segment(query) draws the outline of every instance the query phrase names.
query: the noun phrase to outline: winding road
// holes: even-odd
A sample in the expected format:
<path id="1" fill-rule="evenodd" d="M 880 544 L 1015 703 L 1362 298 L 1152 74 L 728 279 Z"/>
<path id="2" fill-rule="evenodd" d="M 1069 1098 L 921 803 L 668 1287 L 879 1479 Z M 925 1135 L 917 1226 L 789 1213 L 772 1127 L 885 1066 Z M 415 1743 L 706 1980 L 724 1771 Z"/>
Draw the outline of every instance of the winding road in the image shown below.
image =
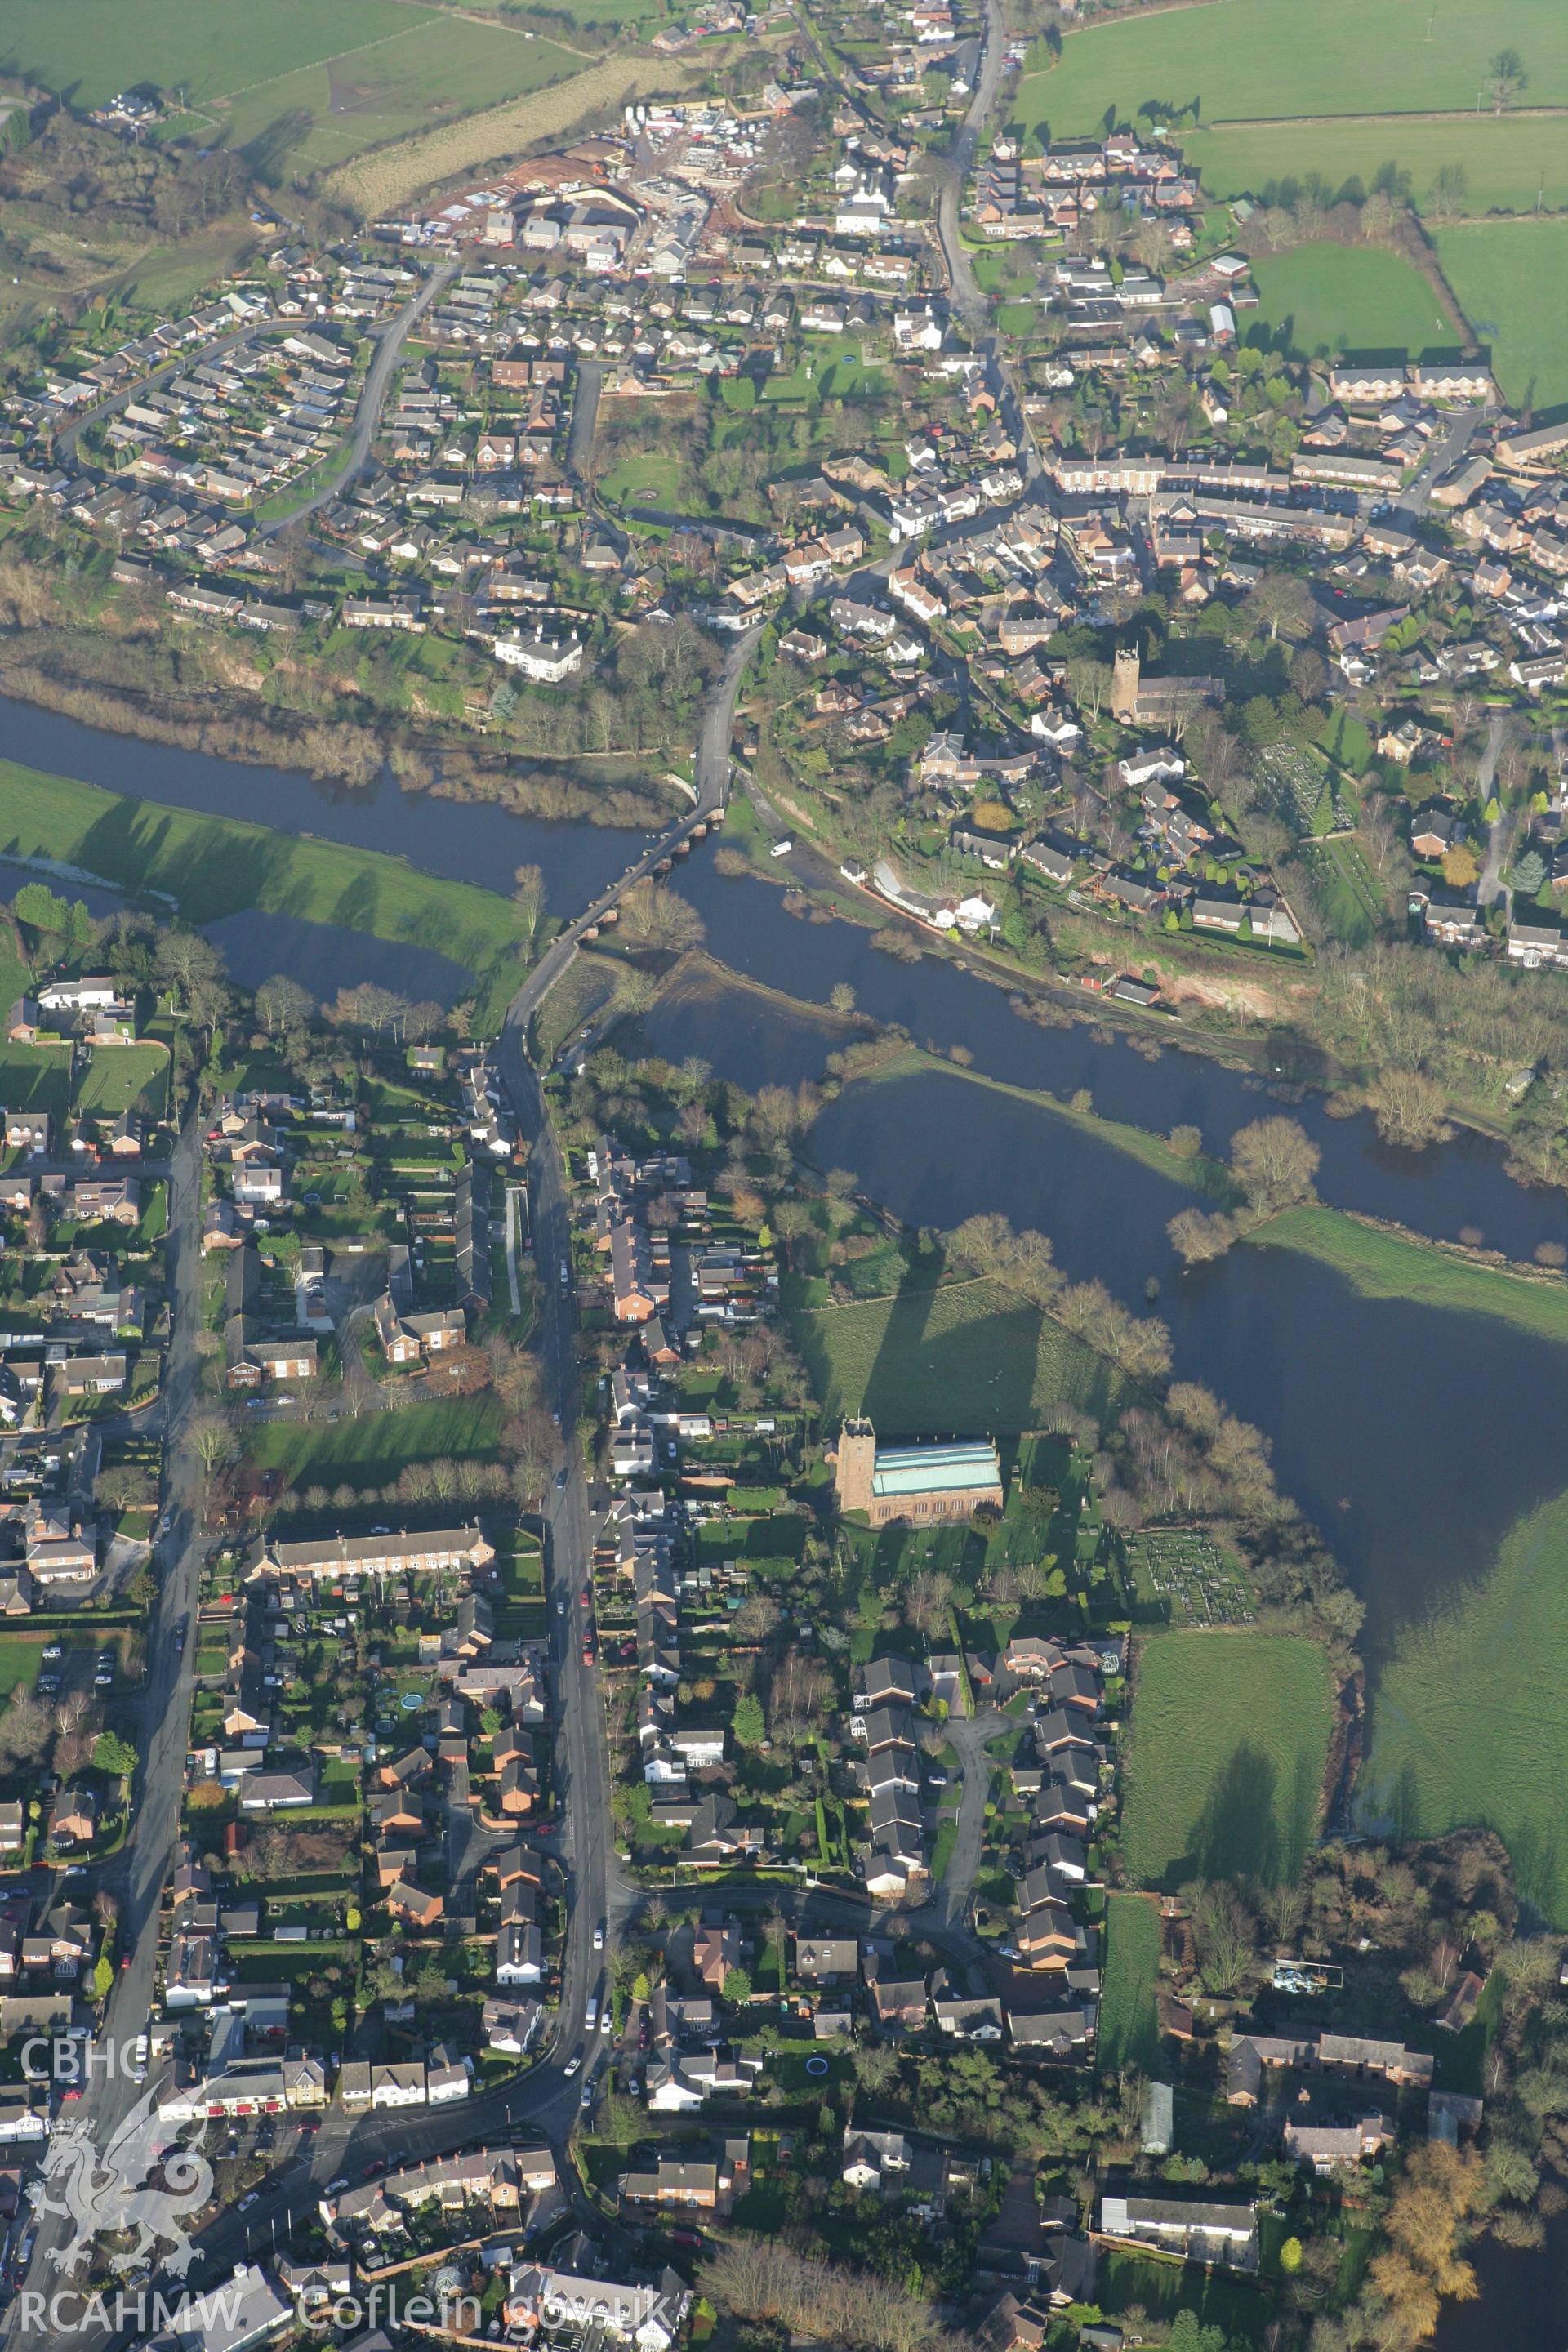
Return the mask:
<path id="1" fill-rule="evenodd" d="M 296 524 L 335 499 L 366 467 L 392 378 L 404 345 L 417 322 L 458 272 L 458 264 L 454 262 L 438 265 L 400 313 L 375 332 L 377 348 L 362 386 L 347 455 L 332 479 L 284 516 L 261 526 L 256 535 L 263 541 Z"/>

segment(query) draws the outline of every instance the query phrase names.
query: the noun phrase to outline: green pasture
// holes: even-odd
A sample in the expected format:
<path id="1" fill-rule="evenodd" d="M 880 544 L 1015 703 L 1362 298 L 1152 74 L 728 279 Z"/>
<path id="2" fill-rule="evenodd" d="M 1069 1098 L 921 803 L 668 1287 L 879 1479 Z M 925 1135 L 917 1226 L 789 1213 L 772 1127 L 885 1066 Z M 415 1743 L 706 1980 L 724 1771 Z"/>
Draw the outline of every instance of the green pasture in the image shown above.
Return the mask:
<path id="1" fill-rule="evenodd" d="M 238 91 L 221 110 L 226 146 L 241 150 L 262 178 L 276 181 L 286 165 L 311 171 L 332 168 L 366 149 L 433 129 L 465 113 L 528 94 L 582 69 L 583 58 L 552 43 L 447 15 L 422 15 L 378 41 Z"/>
<path id="2" fill-rule="evenodd" d="M 401 0 L 269 0 L 263 9 L 243 0 L 140 0 L 129 9 L 115 0 L 53 0 L 43 9 L 33 0 L 0 0 L 0 67 L 67 97 L 73 105 L 90 108 L 122 89 L 150 83 L 193 107 L 395 34 L 412 24 L 441 21 L 434 10 L 401 5 Z"/>
<path id="3" fill-rule="evenodd" d="M 1531 407 L 1540 415 L 1568 402 L 1568 304 L 1563 290 L 1568 280 L 1568 218 L 1541 218 L 1458 226 L 1436 231 L 1435 240 L 1441 268 L 1479 342 L 1490 350 L 1494 372 L 1504 398 L 1514 407 Z M 1568 121 L 1555 124 L 1563 149 L 1568 151 Z"/>
<path id="4" fill-rule="evenodd" d="M 519 951 L 517 916 L 500 893 L 424 875 L 397 858 L 119 795 L 77 780 L 55 777 L 0 760 L 0 855 L 52 857 L 76 866 L 134 893 L 154 890 L 173 898 L 185 919 L 198 926 L 249 907 L 305 918 L 438 950 L 479 974 Z"/>
<path id="5" fill-rule="evenodd" d="M 1489 1574 L 1441 1615 L 1407 1633 L 1382 1673 L 1373 1706 L 1370 1752 L 1358 1799 L 1368 1827 L 1390 1826 L 1401 1838 L 1436 1836 L 1460 1825 L 1486 1825 L 1502 1836 L 1512 1856 L 1520 1893 L 1552 1927 L 1568 1927 L 1568 1493 L 1519 1521 L 1506 1535 Z"/>
<path id="6" fill-rule="evenodd" d="M 1264 325 L 1278 346 L 1300 356 L 1363 351 L 1395 351 L 1412 353 L 1454 347 L 1456 331 L 1418 270 L 1393 252 L 1379 247 L 1350 247 L 1318 239 L 1272 257 L 1257 259 L 1252 268 L 1259 297 L 1258 309 L 1242 314 L 1237 327 L 1245 341 L 1257 341 L 1256 325 Z"/>
<path id="7" fill-rule="evenodd" d="M 1492 212 L 1530 212 L 1540 200 L 1548 209 L 1568 205 L 1568 130 L 1561 117 L 1484 113 L 1441 119 L 1353 117 L 1292 124 L 1229 123 L 1192 132 L 1182 140 L 1185 157 L 1200 172 L 1205 193 L 1221 197 L 1259 194 L 1269 183 L 1320 178 L 1334 196 L 1353 178 L 1368 190 L 1386 165 L 1406 175 L 1416 208 L 1428 216 L 1439 168 L 1457 163 L 1467 173 L 1468 190 L 1460 210 L 1467 216 Z"/>
<path id="8" fill-rule="evenodd" d="M 1131 1706 L 1129 1753 L 1124 1771 L 1123 1853 L 1129 1876 L 1141 1885 L 1173 1888 L 1195 1877 L 1235 1877 L 1275 1884 L 1298 1876 L 1315 1835 L 1331 1716 L 1331 1677 L 1324 1650 L 1307 1637 L 1258 1633 L 1173 1630 L 1154 1633 L 1139 1647 Z"/>
<path id="9" fill-rule="evenodd" d="M 1097 2046 L 1098 2063 L 1106 2072 L 1131 2066 L 1148 2074 L 1158 2063 L 1159 2039 L 1156 2003 L 1161 1927 L 1153 1901 L 1132 1894 L 1111 1894 L 1107 1900 L 1105 1926 L 1105 1962 Z"/>
<path id="10" fill-rule="evenodd" d="M 28 0 L 0 0 L 0 68 L 57 91 L 74 106 L 92 106 L 122 88 L 148 84 L 162 89 L 174 110 L 175 133 L 239 148 L 260 177 L 272 180 L 300 165 L 311 171 L 563 79 L 580 67 L 581 58 L 546 38 L 530 38 L 504 21 L 486 23 L 407 0 L 272 0 L 262 9 L 234 0 L 139 0 L 132 9 L 110 0 L 52 0 L 46 10 Z"/>
<path id="11" fill-rule="evenodd" d="M 888 1437 L 969 1431 L 1010 1434 L 1039 1426 L 1050 1407 L 1065 1402 L 1103 1421 L 1126 1386 L 1109 1364 L 1086 1344 L 1034 1309 L 1018 1307 L 1001 1286 L 977 1280 L 793 1314 L 791 1329 L 822 1402 L 825 1421 L 831 1425 L 846 1413 L 868 1412 Z"/>
<path id="12" fill-rule="evenodd" d="M 1424 1243 L 1363 1223 L 1343 1213 L 1318 1203 L 1289 1210 L 1257 1230 L 1249 1239 L 1258 1245 L 1298 1250 L 1331 1266 L 1364 1297 L 1407 1299 L 1422 1305 L 1503 1319 L 1534 1337 L 1568 1344 L 1568 1282 L 1561 1276 L 1531 1277 L 1474 1263 Z"/>
<path id="13" fill-rule="evenodd" d="M 1107 117 L 1131 123 L 1145 100 L 1179 109 L 1196 103 L 1198 123 L 1363 113 L 1473 112 L 1491 58 L 1505 46 L 1520 51 L 1530 79 L 1524 100 L 1531 106 L 1568 104 L 1568 16 L 1555 0 L 1499 0 L 1489 7 L 1449 4 L 1422 14 L 1409 0 L 1318 0 L 1308 9 L 1290 0 L 1209 0 L 1207 4 L 1095 24 L 1066 33 L 1059 65 L 1025 75 L 1013 114 L 1027 127 L 1047 121 L 1054 139 L 1082 137 L 1100 129 Z"/>

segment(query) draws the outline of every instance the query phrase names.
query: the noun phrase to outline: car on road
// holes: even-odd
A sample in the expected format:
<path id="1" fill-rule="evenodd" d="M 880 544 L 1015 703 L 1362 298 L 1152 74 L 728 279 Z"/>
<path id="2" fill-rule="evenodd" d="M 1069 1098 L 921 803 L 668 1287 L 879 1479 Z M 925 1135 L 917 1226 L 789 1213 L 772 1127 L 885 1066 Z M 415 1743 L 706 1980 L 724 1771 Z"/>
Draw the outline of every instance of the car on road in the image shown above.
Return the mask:
<path id="1" fill-rule="evenodd" d="M 568 1483 L 568 1471 L 563 1467 L 557 1475 L 555 1484 L 557 1491 L 564 1491 Z"/>
<path id="2" fill-rule="evenodd" d="M 561 1260 L 560 1265 L 559 1276 L 561 1287 L 563 1292 L 569 1287 L 570 1278 L 570 1271 L 567 1260 Z"/>
<path id="3" fill-rule="evenodd" d="M 576 2074 L 581 2070 L 582 2059 L 581 2054 L 575 2053 L 567 2061 L 563 2070 L 565 2077 L 569 2079 Z"/>
<path id="4" fill-rule="evenodd" d="M 603 1950 L 605 1939 L 604 1923 L 595 1924 L 593 1934 L 593 1948 L 596 1952 Z"/>
<path id="5" fill-rule="evenodd" d="M 566 1602 L 563 1597 L 556 1601 L 556 1612 L 558 1616 L 563 1617 L 566 1612 Z"/>
<path id="6" fill-rule="evenodd" d="M 586 1666 L 590 1666 L 594 1664 L 595 1653 L 592 1639 L 585 1639 L 583 1645 L 582 1657 L 583 1664 Z"/>
<path id="7" fill-rule="evenodd" d="M 58 1660 L 63 1657 L 63 1645 L 58 1641 L 47 1643 L 41 1652 L 41 1657 L 47 1661 Z"/>
<path id="8" fill-rule="evenodd" d="M 613 2015 L 607 2005 L 600 2020 L 600 2029 L 601 2034 L 609 2034 L 613 2030 Z"/>
<path id="9" fill-rule="evenodd" d="M 259 2191 L 252 2190 L 240 2200 L 237 2210 L 243 2213 L 252 2209 L 259 2200 Z"/>
<path id="10" fill-rule="evenodd" d="M 328 2183 L 324 2194 L 329 2197 L 346 2189 L 349 2185 L 347 2176 L 340 2176 Z"/>
<path id="11" fill-rule="evenodd" d="M 595 2095 L 595 2084 L 592 2082 L 585 2084 L 581 2095 L 580 2107 L 585 2113 L 590 2111 L 594 2104 Z"/>
<path id="12" fill-rule="evenodd" d="M 174 1648 L 177 1654 L 183 1652 L 185 1645 L 187 1630 L 185 1620 L 182 1618 L 175 1630 L 174 1638 Z"/>
<path id="13" fill-rule="evenodd" d="M 99 1670 L 94 1676 L 94 1687 L 101 1689 L 112 1688 L 114 1678 L 112 1670 Z"/>
<path id="14" fill-rule="evenodd" d="M 585 1583 L 582 1589 L 580 1597 L 583 1607 L 592 1607 L 593 1596 L 591 1584 Z"/>
<path id="15" fill-rule="evenodd" d="M 793 853 L 793 841 L 786 837 L 774 843 L 770 849 L 770 857 L 780 858 Z"/>
<path id="16" fill-rule="evenodd" d="M 598 2000 L 596 1995 L 593 1995 L 588 1998 L 585 2017 L 585 2030 L 591 2033 L 595 2030 L 598 2017 Z"/>

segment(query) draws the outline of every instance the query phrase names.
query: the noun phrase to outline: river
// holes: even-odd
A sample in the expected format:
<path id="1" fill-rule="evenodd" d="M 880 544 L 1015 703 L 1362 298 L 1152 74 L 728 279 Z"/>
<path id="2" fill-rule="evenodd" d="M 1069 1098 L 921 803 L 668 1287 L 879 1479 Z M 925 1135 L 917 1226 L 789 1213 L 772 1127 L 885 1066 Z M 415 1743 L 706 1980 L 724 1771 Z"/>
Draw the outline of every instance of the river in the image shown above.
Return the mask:
<path id="1" fill-rule="evenodd" d="M 518 865 L 536 864 L 543 873 L 550 911 L 570 916 L 593 900 L 649 837 L 642 832 L 522 816 L 488 802 L 465 802 L 404 790 L 390 774 L 368 791 L 322 784 L 296 771 L 255 766 L 88 727 L 75 719 L 0 695 L 0 752 L 19 764 L 88 782 L 122 794 L 402 856 L 426 874 L 509 891 Z M 341 972 L 343 981 L 379 977 L 368 970 Z"/>
<path id="2" fill-rule="evenodd" d="M 1047 1109 L 931 1070 L 848 1089 L 817 1121 L 814 1151 L 911 1223 L 947 1226 L 983 1208 L 1047 1232 L 1069 1276 L 1099 1276 L 1140 1312 L 1152 1277 L 1180 1377 L 1202 1380 L 1269 1438 L 1280 1483 L 1319 1523 L 1369 1610 L 1363 1643 L 1374 1674 L 1404 1627 L 1484 1573 L 1508 1525 L 1561 1486 L 1562 1351 L 1500 1322 L 1357 1296 L 1332 1270 L 1287 1250 L 1242 1246 L 1215 1265 L 1184 1271 L 1164 1229 L 1189 1194 L 1157 1172 Z M 1131 1039 L 1079 1024 L 1047 1030 L 1012 1013 L 1003 990 L 939 956 L 909 967 L 877 950 L 861 925 L 794 918 L 771 883 L 718 873 L 709 844 L 682 869 L 678 885 L 704 918 L 710 951 L 736 972 L 815 1007 L 847 982 L 861 1012 L 939 1046 L 963 1045 L 980 1073 L 1059 1097 L 1087 1087 L 1099 1113 L 1158 1131 L 1190 1123 L 1222 1154 L 1237 1129 L 1273 1108 L 1266 1081 L 1178 1046 L 1179 1030 Z M 300 775 L 121 739 L 0 698 L 7 756 L 137 796 L 404 855 L 431 873 L 506 889 L 517 863 L 540 864 L 556 912 L 574 912 L 621 869 L 639 835 L 542 822 L 401 791 L 390 779 L 370 793 L 334 793 Z M 1364 1116 L 1338 1120 L 1312 1096 L 1288 1106 L 1320 1144 L 1322 1198 L 1447 1239 L 1478 1234 L 1515 1258 L 1568 1239 L 1568 1200 L 1511 1181 L 1499 1145 L 1470 1134 L 1422 1155 L 1389 1150 Z M 820 1070 L 826 1034 L 816 1019 L 721 985 L 653 1009 L 642 1025 L 652 1045 L 677 1059 L 694 1053 L 736 1084 L 794 1083 Z M 1438 2352 L 1476 2352 L 1495 2339 L 1500 2309 L 1519 2352 L 1558 2352 L 1568 2227 L 1554 2220 L 1547 2249 L 1534 2256 L 1483 2250 L 1484 2302 L 1447 2309 Z M 347 934 L 290 940 L 291 961 L 328 953 L 321 981 L 384 977 L 366 961 L 381 943 Z M 238 972 L 259 950 L 239 918 L 227 941 Z M 432 957 L 416 993 L 447 994 L 442 959 Z"/>
<path id="3" fill-rule="evenodd" d="M 1242 1247 L 1209 1267 L 1183 1270 L 1163 1229 L 1188 1196 L 1157 1173 L 1049 1111 L 936 1071 L 848 1088 L 816 1122 L 813 1150 L 821 1165 L 849 1168 L 861 1189 L 913 1223 L 946 1226 L 982 1208 L 1047 1232 L 1069 1276 L 1096 1275 L 1140 1311 L 1150 1276 L 1161 1286 L 1153 1308 L 1170 1326 L 1177 1376 L 1199 1379 L 1268 1434 L 1280 1483 L 1318 1522 L 1368 1609 L 1363 1635 L 1375 1730 L 1377 1669 L 1407 1625 L 1483 1576 L 1512 1521 L 1562 1488 L 1563 1350 L 1498 1322 L 1357 1295 L 1331 1268 L 1286 1250 Z M 1014 1014 L 997 988 L 934 956 L 910 968 L 879 952 L 859 925 L 807 921 L 785 912 L 780 889 L 751 877 L 722 877 L 702 849 L 679 885 L 703 916 L 710 954 L 748 977 L 818 1005 L 841 981 L 878 1022 L 898 1022 L 919 1042 L 967 1046 L 978 1071 L 1058 1096 L 1087 1087 L 1102 1115 L 1164 1132 L 1178 1122 L 1198 1125 L 1211 1151 L 1272 1106 L 1261 1080 L 1169 1044 L 1152 1064 L 1124 1036 L 1102 1043 L 1084 1025 L 1046 1030 Z M 1468 1229 L 1516 1257 L 1568 1238 L 1568 1201 L 1510 1179 L 1500 1146 L 1471 1133 L 1422 1154 L 1383 1146 L 1369 1118 L 1337 1119 L 1311 1095 L 1288 1107 L 1319 1142 L 1322 1197 L 1448 1239 Z M 825 1039 L 817 1024 L 748 992 L 741 1003 L 691 991 L 641 1024 L 657 1051 L 700 1056 L 736 1084 L 797 1083 L 818 1066 Z M 1445 2305 L 1434 2352 L 1489 2352 L 1504 2331 L 1518 2352 L 1562 2352 L 1568 2278 L 1568 2214 L 1551 2217 L 1540 2252 L 1513 2252 L 1488 2241 L 1476 2252 L 1479 2299 Z"/>

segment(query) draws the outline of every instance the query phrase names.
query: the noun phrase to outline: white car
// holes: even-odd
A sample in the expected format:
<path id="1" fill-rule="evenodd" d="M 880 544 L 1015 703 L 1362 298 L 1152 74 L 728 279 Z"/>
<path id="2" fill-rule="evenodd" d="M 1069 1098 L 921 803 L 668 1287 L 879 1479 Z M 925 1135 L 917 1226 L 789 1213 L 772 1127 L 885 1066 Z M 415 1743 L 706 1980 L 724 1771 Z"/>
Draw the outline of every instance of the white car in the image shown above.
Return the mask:
<path id="1" fill-rule="evenodd" d="M 607 2004 L 600 2018 L 600 2029 L 601 2034 L 609 2034 L 613 2030 L 614 2021 L 612 2012 Z"/>
<path id="2" fill-rule="evenodd" d="M 582 2059 L 580 2054 L 574 2054 L 567 2062 L 563 2070 L 564 2074 L 568 2079 L 574 2076 L 581 2070 Z"/>
<path id="3" fill-rule="evenodd" d="M 605 1944 L 605 1926 L 601 1923 L 595 1926 L 593 1934 L 593 1948 L 595 1952 L 603 1950 Z"/>
<path id="4" fill-rule="evenodd" d="M 786 837 L 773 844 L 769 853 L 773 858 L 781 858 L 792 853 L 794 845 L 792 840 Z"/>

